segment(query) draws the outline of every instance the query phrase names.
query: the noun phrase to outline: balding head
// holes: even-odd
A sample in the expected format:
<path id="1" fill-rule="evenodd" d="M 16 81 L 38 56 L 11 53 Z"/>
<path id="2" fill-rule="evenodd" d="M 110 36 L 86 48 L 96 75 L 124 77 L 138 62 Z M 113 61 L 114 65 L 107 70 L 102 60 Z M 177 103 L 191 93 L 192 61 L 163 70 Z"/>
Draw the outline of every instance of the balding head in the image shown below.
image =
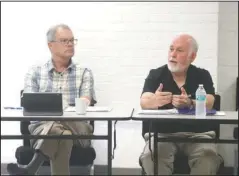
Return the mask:
<path id="1" fill-rule="evenodd" d="M 65 24 L 59 24 L 52 26 L 47 32 L 47 41 L 50 42 L 54 41 L 56 36 L 57 31 L 61 29 L 66 29 L 71 30 L 69 26 Z"/>
<path id="2" fill-rule="evenodd" d="M 198 46 L 196 41 L 191 35 L 187 34 L 179 34 L 181 35 L 177 35 L 173 40 L 170 46 L 170 49 L 168 55 L 168 67 L 171 72 L 184 72 L 194 60 L 196 57 L 197 52 L 198 50 Z"/>
<path id="3" fill-rule="evenodd" d="M 193 52 L 197 53 L 198 49 L 198 45 L 196 39 L 192 36 L 188 34 L 181 34 L 179 35 L 178 35 L 175 37 L 173 41 L 176 40 L 180 40 L 184 42 L 187 42 L 189 46 L 191 53 Z"/>

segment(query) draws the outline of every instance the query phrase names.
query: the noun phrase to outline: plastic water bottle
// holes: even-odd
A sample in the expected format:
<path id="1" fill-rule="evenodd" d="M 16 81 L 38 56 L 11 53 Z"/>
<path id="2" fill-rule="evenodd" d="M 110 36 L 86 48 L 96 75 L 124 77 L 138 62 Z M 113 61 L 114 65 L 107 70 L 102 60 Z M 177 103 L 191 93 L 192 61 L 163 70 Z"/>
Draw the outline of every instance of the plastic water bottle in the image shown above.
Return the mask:
<path id="1" fill-rule="evenodd" d="M 206 92 L 203 86 L 203 84 L 199 84 L 199 86 L 196 92 L 196 118 L 206 118 Z"/>

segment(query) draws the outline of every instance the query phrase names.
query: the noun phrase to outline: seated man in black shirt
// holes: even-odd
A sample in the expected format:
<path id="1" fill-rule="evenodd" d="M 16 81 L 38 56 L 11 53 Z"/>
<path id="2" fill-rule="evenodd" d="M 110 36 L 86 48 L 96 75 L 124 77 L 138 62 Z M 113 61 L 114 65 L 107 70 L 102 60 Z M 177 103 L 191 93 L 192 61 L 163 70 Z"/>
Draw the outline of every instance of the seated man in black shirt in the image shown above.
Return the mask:
<path id="1" fill-rule="evenodd" d="M 196 40 L 192 36 L 185 34 L 175 37 L 170 46 L 168 54 L 168 64 L 155 69 L 150 70 L 149 74 L 146 78 L 140 102 L 142 109 L 160 109 L 183 108 L 192 108 L 195 104 L 195 93 L 199 84 L 203 84 L 207 94 L 206 99 L 206 105 L 207 109 L 211 109 L 213 106 L 215 98 L 214 99 L 215 92 L 212 79 L 210 74 L 207 70 L 199 68 L 191 64 L 196 58 L 198 47 Z M 171 175 L 173 172 L 173 168 L 174 156 L 179 150 L 183 152 L 187 155 L 189 160 L 188 162 L 191 169 L 191 175 L 215 175 L 222 161 L 222 160 L 218 154 L 216 144 L 210 143 L 164 143 L 158 143 L 158 173 L 161 175 Z M 161 132 L 157 135 L 162 136 L 176 135 L 184 137 L 201 138 L 215 138 L 215 132 L 211 126 L 197 124 L 195 125 L 184 123 L 176 123 L 170 123 L 152 124 Z M 140 158 L 143 167 L 147 175 L 153 175 L 153 162 L 152 160 L 148 142 L 148 132 L 144 136 L 146 144 Z"/>

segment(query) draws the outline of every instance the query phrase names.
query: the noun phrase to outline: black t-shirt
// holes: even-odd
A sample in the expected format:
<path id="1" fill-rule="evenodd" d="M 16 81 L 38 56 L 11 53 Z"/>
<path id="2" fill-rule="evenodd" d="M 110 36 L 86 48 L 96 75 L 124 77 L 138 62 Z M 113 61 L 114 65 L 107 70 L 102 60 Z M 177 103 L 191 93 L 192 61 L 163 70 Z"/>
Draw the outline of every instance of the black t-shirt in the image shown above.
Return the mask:
<path id="1" fill-rule="evenodd" d="M 146 79 L 144 84 L 143 91 L 142 93 L 146 92 L 150 92 L 155 93 L 161 82 L 163 85 L 163 89 L 162 91 L 172 92 L 172 94 L 175 94 L 180 95 L 181 91 L 174 80 L 171 73 L 166 65 L 163 66 L 158 68 L 150 70 L 149 74 Z M 188 69 L 185 83 L 183 86 L 187 93 L 187 94 L 192 96 L 192 99 L 195 99 L 195 94 L 199 84 L 203 84 L 205 90 L 207 94 L 210 94 L 215 95 L 215 91 L 210 73 L 206 70 L 201 68 L 199 68 L 193 65 L 190 65 Z M 195 125 L 187 123 L 175 123 L 169 122 L 167 123 L 162 123 L 154 124 L 154 128 L 156 127 L 161 132 L 169 133 L 178 132 L 204 132 L 209 131 L 214 129 L 215 128 L 209 125 L 200 126 L 200 124 Z M 159 108 L 160 109 L 170 109 L 174 107 L 171 103 Z M 147 123 L 143 123 L 143 133 L 148 132 L 148 128 Z"/>

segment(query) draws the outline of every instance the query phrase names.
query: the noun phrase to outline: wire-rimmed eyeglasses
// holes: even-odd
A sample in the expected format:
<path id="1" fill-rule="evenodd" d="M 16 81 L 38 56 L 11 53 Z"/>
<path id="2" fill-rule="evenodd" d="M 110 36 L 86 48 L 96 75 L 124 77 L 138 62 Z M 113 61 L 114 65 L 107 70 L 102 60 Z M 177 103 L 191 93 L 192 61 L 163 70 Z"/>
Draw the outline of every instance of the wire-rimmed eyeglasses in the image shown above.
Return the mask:
<path id="1" fill-rule="evenodd" d="M 62 39 L 58 40 L 51 41 L 54 42 L 62 43 L 60 44 L 67 46 L 65 45 L 69 45 L 69 43 L 74 44 L 72 45 L 76 45 L 78 41 L 78 39 L 69 39 L 71 40 L 67 39 Z"/>

